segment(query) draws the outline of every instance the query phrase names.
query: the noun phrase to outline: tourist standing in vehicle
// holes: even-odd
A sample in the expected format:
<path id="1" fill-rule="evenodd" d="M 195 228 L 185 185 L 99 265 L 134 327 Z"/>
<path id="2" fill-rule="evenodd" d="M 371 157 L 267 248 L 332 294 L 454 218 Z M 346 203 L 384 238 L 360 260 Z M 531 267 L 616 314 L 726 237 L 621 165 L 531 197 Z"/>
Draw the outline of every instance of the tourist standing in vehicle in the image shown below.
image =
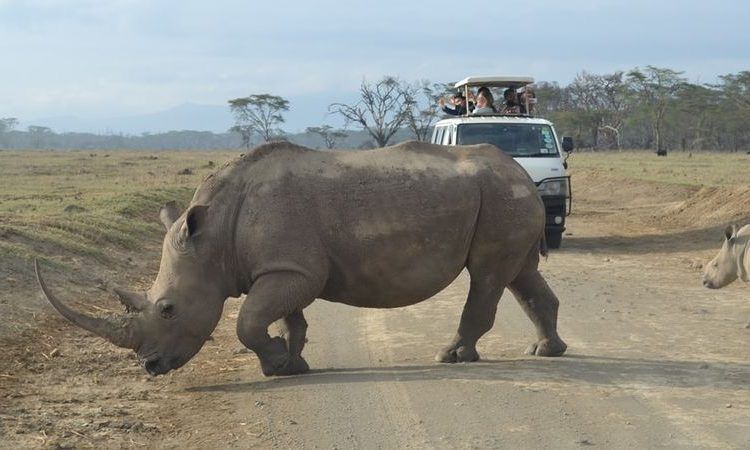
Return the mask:
<path id="1" fill-rule="evenodd" d="M 474 105 L 470 102 L 467 104 L 466 98 L 461 93 L 457 93 L 452 97 L 451 101 L 453 108 L 445 104 L 445 100 L 441 97 L 438 101 L 438 103 L 443 112 L 450 115 L 458 116 L 467 114 L 467 107 L 468 105 L 469 111 L 473 110 Z"/>
<path id="2" fill-rule="evenodd" d="M 493 104 L 494 100 L 492 95 L 489 89 L 485 87 L 479 89 L 476 98 L 476 107 L 473 111 L 471 115 L 492 114 L 496 113 L 496 110 Z"/>
<path id="3" fill-rule="evenodd" d="M 509 88 L 504 91 L 504 99 L 505 101 L 504 106 L 501 111 L 502 114 L 520 114 L 521 111 L 516 94 L 515 89 Z"/>

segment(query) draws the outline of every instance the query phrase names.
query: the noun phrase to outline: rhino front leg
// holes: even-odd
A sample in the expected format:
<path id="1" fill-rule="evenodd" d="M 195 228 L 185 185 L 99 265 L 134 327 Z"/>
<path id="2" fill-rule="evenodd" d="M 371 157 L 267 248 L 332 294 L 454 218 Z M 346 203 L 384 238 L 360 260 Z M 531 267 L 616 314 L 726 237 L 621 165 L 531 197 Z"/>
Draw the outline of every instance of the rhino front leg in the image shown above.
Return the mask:
<path id="1" fill-rule="evenodd" d="M 240 340 L 246 347 L 256 353 L 260 361 L 263 374 L 267 376 L 276 375 L 289 375 L 306 372 L 310 368 L 300 355 L 303 346 L 305 326 L 300 325 L 305 322 L 301 310 L 312 302 L 317 294 L 314 283 L 303 275 L 291 272 L 279 272 L 265 275 L 255 281 L 241 308 L 237 324 L 237 333 Z M 290 344 L 282 337 L 269 337 L 268 328 L 274 321 L 284 318 L 284 324 L 290 331 Z"/>
<path id="2" fill-rule="evenodd" d="M 557 328 L 557 318 L 559 302 L 557 298 L 537 269 L 521 272 L 509 286 L 520 305 L 535 326 L 538 340 L 527 348 L 526 353 L 539 356 L 561 356 L 566 350 L 567 346 L 558 335 Z"/>
<path id="3" fill-rule="evenodd" d="M 466 362 L 472 362 L 479 360 L 479 355 L 476 349 L 476 344 L 479 338 L 493 327 L 498 303 L 504 289 L 504 284 L 488 277 L 472 277 L 468 297 L 460 321 L 458 331 L 451 343 L 440 351 L 435 357 L 436 361 L 445 363 Z"/>

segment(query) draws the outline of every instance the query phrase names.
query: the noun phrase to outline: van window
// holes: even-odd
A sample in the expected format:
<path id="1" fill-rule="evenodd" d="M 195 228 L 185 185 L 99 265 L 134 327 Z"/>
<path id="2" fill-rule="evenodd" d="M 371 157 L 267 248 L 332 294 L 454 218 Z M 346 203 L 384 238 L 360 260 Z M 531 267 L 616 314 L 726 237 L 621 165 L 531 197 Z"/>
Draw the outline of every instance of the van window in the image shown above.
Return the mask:
<path id="1" fill-rule="evenodd" d="M 444 127 L 444 132 L 442 142 L 443 145 L 450 145 L 451 141 L 450 137 L 451 137 L 450 127 Z"/>
<path id="2" fill-rule="evenodd" d="M 446 128 L 444 127 L 436 127 L 435 135 L 433 141 L 433 143 L 437 144 L 441 144 L 442 142 L 443 136 Z"/>
<path id="3" fill-rule="evenodd" d="M 508 154 L 515 157 L 557 157 L 559 154 L 551 127 L 547 125 L 533 124 L 478 123 L 471 123 L 458 125 L 457 141 L 458 145 L 467 145 L 485 143 L 493 144 Z"/>

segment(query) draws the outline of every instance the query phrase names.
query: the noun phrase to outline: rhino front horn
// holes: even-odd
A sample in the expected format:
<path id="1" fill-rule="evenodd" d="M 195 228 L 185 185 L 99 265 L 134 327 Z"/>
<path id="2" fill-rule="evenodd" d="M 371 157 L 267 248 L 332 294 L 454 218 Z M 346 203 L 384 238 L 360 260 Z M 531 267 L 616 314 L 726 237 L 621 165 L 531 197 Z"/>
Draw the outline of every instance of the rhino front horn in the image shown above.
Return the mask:
<path id="1" fill-rule="evenodd" d="M 96 334 L 101 337 L 120 347 L 131 349 L 136 349 L 137 345 L 137 341 L 134 335 L 134 328 L 131 316 L 123 315 L 119 315 L 104 319 L 86 315 L 73 310 L 60 301 L 49 291 L 40 272 L 39 263 L 35 260 L 34 265 L 38 282 L 44 294 L 48 300 L 60 314 L 78 326 Z"/>

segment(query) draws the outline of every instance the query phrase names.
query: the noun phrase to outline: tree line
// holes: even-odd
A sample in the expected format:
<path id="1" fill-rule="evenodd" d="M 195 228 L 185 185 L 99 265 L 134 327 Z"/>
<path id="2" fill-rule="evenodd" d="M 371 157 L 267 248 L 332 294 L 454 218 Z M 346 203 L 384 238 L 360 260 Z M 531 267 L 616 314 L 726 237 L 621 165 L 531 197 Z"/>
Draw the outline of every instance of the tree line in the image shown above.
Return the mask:
<path id="1" fill-rule="evenodd" d="M 746 150 L 750 147 L 750 74 L 750 70 L 721 76 L 716 83 L 690 83 L 681 72 L 666 68 L 648 66 L 603 74 L 581 72 L 566 86 L 553 82 L 537 82 L 534 86 L 537 98 L 535 115 L 553 121 L 560 135 L 573 136 L 578 147 L 599 150 L 630 148 L 651 149 L 662 155 L 669 150 Z M 438 99 L 453 94 L 452 83 L 433 83 L 427 80 L 405 81 L 391 75 L 375 81 L 362 80 L 358 100 L 352 104 L 333 102 L 328 105 L 328 113 L 344 118 L 345 126 L 342 130 L 326 124 L 308 127 L 304 133 L 288 134 L 283 131 L 284 113 L 290 110 L 289 101 L 280 96 L 266 93 L 232 99 L 227 102 L 236 122 L 226 133 L 179 131 L 131 136 L 119 134 L 55 133 L 47 127 L 30 126 L 24 131 L 17 130 L 17 118 L 0 118 L 0 148 L 31 149 L 39 148 L 84 149 L 180 149 L 249 147 L 269 140 L 282 139 L 317 148 L 364 148 L 381 147 L 407 139 L 429 140 L 434 123 L 444 115 L 437 105 Z"/>

